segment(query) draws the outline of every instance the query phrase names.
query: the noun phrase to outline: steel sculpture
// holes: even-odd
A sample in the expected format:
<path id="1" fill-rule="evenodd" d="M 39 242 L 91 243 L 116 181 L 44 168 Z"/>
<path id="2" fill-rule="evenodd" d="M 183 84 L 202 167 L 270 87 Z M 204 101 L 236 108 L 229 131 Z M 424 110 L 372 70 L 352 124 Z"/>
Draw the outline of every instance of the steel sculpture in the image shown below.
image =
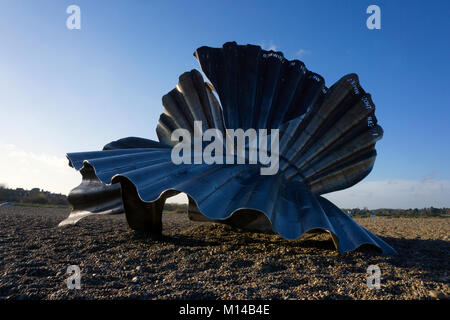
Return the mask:
<path id="1" fill-rule="evenodd" d="M 239 45 L 230 41 L 221 48 L 201 47 L 194 54 L 210 83 L 206 83 L 199 71 L 195 70 L 181 74 L 177 87 L 161 98 L 165 111 L 160 117 L 156 131 L 160 142 L 132 137 L 108 143 L 102 151 L 67 153 L 70 165 L 82 173 L 82 183 L 69 193 L 69 201 L 73 206 L 73 211 L 60 225 L 71 224 L 90 214 L 111 214 L 125 212 L 128 224 L 132 229 L 149 232 L 153 238 L 160 238 L 162 230 L 161 216 L 166 198 L 181 192 L 186 193 L 189 200 L 188 213 L 191 220 L 220 222 L 251 231 L 274 231 L 289 240 L 299 239 L 304 233 L 321 230 L 329 232 L 337 249 L 343 254 L 365 244 L 373 246 L 385 254 L 392 254 L 396 251 L 377 236 L 360 226 L 348 215 L 320 195 L 350 187 L 360 181 L 371 172 L 376 156 L 375 144 L 382 136 L 383 132 L 374 115 L 375 108 L 370 95 L 363 90 L 356 74 L 348 74 L 327 89 L 321 76 L 308 70 L 300 60 L 286 60 L 281 52 L 263 50 L 256 45 Z M 171 158 L 172 147 L 178 142 L 170 138 L 175 129 L 184 129 L 194 133 L 194 121 L 202 121 L 203 129 L 214 128 L 226 135 L 226 129 L 279 129 L 279 172 L 274 175 L 260 175 L 261 164 L 174 164 Z"/>

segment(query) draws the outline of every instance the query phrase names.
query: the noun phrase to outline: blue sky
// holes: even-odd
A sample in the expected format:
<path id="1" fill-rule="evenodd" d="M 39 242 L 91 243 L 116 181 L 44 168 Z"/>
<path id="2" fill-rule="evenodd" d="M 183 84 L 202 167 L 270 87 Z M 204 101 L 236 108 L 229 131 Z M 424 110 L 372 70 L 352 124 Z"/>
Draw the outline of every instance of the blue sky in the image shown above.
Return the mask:
<path id="1" fill-rule="evenodd" d="M 364 181 L 348 190 L 331 194 L 329 198 L 344 207 L 405 207 L 450 206 L 450 150 L 449 146 L 450 94 L 448 76 L 450 72 L 449 53 L 450 1 L 382 1 L 376 0 L 320 1 L 64 1 L 27 1 L 3 0 L 0 4 L 0 109 L 2 117 L 0 128 L 0 182 L 13 187 L 38 187 L 58 192 L 66 193 L 80 182 L 79 174 L 65 165 L 65 152 L 97 150 L 109 141 L 128 136 L 137 136 L 156 139 L 155 128 L 162 109 L 161 96 L 175 87 L 179 74 L 199 66 L 192 54 L 200 45 L 221 46 L 224 42 L 233 40 L 241 44 L 251 43 L 282 51 L 288 59 L 301 59 L 309 69 L 322 75 L 329 86 L 347 73 L 357 73 L 364 88 L 373 95 L 378 120 L 385 132 L 384 137 L 377 145 L 378 157 L 373 171 Z M 66 26 L 66 7 L 76 3 L 81 9 L 81 30 L 69 30 Z M 366 7 L 376 3 L 381 9 L 381 30 L 369 30 L 366 26 Z"/>

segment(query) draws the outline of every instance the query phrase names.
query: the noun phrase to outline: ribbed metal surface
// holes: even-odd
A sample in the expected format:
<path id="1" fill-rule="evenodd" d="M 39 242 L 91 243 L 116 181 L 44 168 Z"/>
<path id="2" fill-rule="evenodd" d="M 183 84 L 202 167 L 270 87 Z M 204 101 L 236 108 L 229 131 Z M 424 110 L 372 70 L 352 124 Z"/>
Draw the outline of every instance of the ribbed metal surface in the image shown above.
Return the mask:
<path id="1" fill-rule="evenodd" d="M 355 73 L 345 76 L 330 88 L 326 88 L 322 77 L 307 70 L 302 61 L 287 61 L 280 52 L 266 51 L 256 46 L 239 46 L 234 43 L 227 43 L 221 48 L 200 47 L 195 53 L 205 74 L 213 84 L 206 84 L 196 69 L 181 75 L 177 87 L 163 97 L 164 112 L 161 116 L 156 129 L 160 142 L 136 138 L 128 138 L 108 144 L 102 151 L 67 154 L 71 165 L 82 173 L 84 182 L 69 195 L 69 201 L 74 204 L 74 211 L 68 219 L 60 224 L 73 223 L 90 212 L 105 213 L 125 211 L 130 228 L 148 231 L 157 238 L 161 233 L 161 215 L 166 197 L 185 191 L 189 199 L 189 214 L 191 218 L 224 222 L 248 230 L 265 231 L 272 230 L 289 240 L 300 238 L 306 231 L 325 230 L 330 233 L 337 248 L 342 253 L 353 250 L 364 244 L 374 245 L 386 254 L 396 253 L 392 248 L 376 236 L 358 225 L 347 215 L 320 195 L 352 186 L 366 176 L 371 171 L 376 155 L 374 145 L 382 135 L 382 128 L 377 126 L 372 99 L 361 87 Z M 201 120 L 205 129 L 216 128 L 223 132 L 228 128 L 280 129 L 280 171 L 272 176 L 260 176 L 260 165 L 183 164 L 175 165 L 171 159 L 171 133 L 178 128 L 185 128 L 192 132 L 194 120 Z M 212 93 L 217 92 L 220 104 Z M 117 197 L 120 191 L 122 201 Z"/>

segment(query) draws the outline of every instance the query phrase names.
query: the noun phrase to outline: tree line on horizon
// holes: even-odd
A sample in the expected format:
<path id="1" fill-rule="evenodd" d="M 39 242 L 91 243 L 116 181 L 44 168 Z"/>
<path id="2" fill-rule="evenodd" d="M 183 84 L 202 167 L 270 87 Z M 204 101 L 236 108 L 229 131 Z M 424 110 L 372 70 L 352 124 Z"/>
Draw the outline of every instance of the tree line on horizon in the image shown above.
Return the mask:
<path id="1" fill-rule="evenodd" d="M 428 208 L 393 209 L 386 208 L 374 209 L 369 209 L 365 208 L 361 209 L 360 208 L 346 209 L 342 209 L 346 212 L 352 216 L 357 217 L 385 216 L 386 217 L 429 217 L 450 216 L 450 208 L 442 207 L 444 208 L 436 208 L 432 206 Z"/>
<path id="2" fill-rule="evenodd" d="M 63 194 L 58 194 L 43 190 L 44 189 L 35 188 L 28 190 L 21 188 L 12 189 L 0 184 L 0 204 L 6 202 L 17 204 L 46 205 L 64 207 L 69 207 L 67 196 Z M 342 209 L 343 211 L 352 216 L 357 217 L 386 216 L 384 217 L 427 217 L 450 216 L 450 208 L 437 208 L 432 206 L 428 208 L 392 209 L 387 208 L 375 209 L 362 208 Z M 164 208 L 166 212 L 177 213 L 183 213 L 187 212 L 187 204 L 171 203 L 166 203 Z"/>
<path id="3" fill-rule="evenodd" d="M 52 193 L 39 188 L 35 188 L 28 190 L 22 188 L 18 188 L 14 189 L 7 188 L 3 185 L 0 185 L 0 204 L 6 202 L 17 204 L 22 204 L 45 205 L 67 207 L 69 206 L 66 195 Z"/>

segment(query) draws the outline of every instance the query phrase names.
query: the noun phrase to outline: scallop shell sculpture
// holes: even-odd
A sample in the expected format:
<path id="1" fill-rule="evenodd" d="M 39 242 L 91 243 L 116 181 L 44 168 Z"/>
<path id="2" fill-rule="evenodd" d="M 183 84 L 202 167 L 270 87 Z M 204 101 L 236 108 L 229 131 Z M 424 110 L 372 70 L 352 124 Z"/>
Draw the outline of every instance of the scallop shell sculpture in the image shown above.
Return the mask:
<path id="1" fill-rule="evenodd" d="M 263 50 L 256 45 L 241 45 L 232 42 L 224 44 L 222 48 L 200 47 L 194 54 L 210 83 L 205 83 L 200 71 L 194 70 L 181 74 L 177 87 L 161 98 L 165 112 L 160 116 L 156 131 L 160 142 L 132 137 L 108 143 L 102 151 L 67 153 L 70 165 L 82 173 L 82 183 L 69 193 L 69 201 L 73 206 L 73 211 L 60 225 L 75 223 L 85 216 L 93 214 L 109 214 L 125 212 L 128 224 L 133 229 L 149 232 L 154 238 L 160 237 L 162 230 L 162 212 L 166 198 L 181 192 L 186 193 L 189 200 L 188 213 L 191 220 L 220 222 L 251 231 L 274 231 L 289 240 L 299 239 L 305 232 L 324 231 L 329 232 L 338 251 L 342 253 L 354 250 L 364 244 L 374 246 L 385 254 L 392 254 L 396 251 L 378 237 L 360 226 L 349 216 L 321 195 L 353 186 L 370 173 L 376 157 L 375 144 L 382 136 L 383 132 L 374 115 L 375 108 L 370 95 L 363 90 L 356 74 L 348 74 L 327 89 L 321 76 L 308 70 L 300 60 L 286 60 L 281 52 Z M 194 133 L 194 121 L 202 121 L 203 129 L 214 128 L 226 135 L 226 129 L 279 129 L 279 169 L 276 175 L 260 175 L 261 164 L 174 164 L 171 159 L 172 147 L 178 142 L 171 139 L 172 132 L 179 128 Z"/>

